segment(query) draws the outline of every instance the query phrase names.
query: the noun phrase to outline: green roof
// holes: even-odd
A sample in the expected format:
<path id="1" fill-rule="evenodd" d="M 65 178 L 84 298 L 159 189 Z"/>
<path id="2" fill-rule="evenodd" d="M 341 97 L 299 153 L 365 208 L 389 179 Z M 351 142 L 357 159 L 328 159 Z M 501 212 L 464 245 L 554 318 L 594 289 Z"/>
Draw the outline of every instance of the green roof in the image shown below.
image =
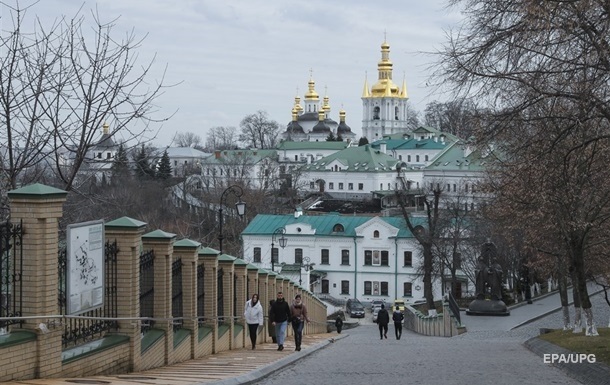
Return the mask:
<path id="1" fill-rule="evenodd" d="M 49 186 L 38 183 L 28 185 L 8 192 L 8 196 L 11 198 L 24 197 L 38 197 L 42 198 L 55 197 L 66 197 L 68 193 L 66 191 L 62 190 Z"/>
<path id="2" fill-rule="evenodd" d="M 307 224 L 316 230 L 315 236 L 335 236 L 352 237 L 356 236 L 356 228 L 374 218 L 370 216 L 344 216 L 335 214 L 310 216 L 304 215 L 294 219 L 294 215 L 279 215 L 259 214 L 253 219 L 242 233 L 242 235 L 267 235 L 271 237 L 275 230 L 279 228 L 283 228 L 287 225 L 301 223 Z M 400 217 L 376 217 L 399 229 L 397 238 L 412 238 L 413 236 L 407 227 L 404 218 Z M 416 225 L 421 225 L 425 224 L 425 218 L 412 218 Z M 342 224 L 344 232 L 333 232 L 333 229 L 336 224 Z"/>
<path id="3" fill-rule="evenodd" d="M 147 223 L 128 217 L 124 216 L 124 217 L 119 218 L 106 223 L 104 227 L 125 228 L 139 228 L 143 227 L 147 225 Z"/>
<path id="4" fill-rule="evenodd" d="M 373 148 L 369 144 L 357 147 L 350 147 L 325 157 L 303 167 L 304 170 L 311 171 L 322 171 L 333 172 L 327 168 L 329 164 L 336 161 L 341 164 L 341 171 L 354 172 L 386 172 L 395 170 L 397 163 L 402 163 L 402 161 L 396 159 Z"/>
<path id="5" fill-rule="evenodd" d="M 277 159 L 278 157 L 277 150 L 273 149 L 240 149 L 238 150 L 225 150 L 217 151 L 218 156 L 215 154 L 204 159 L 201 163 L 208 164 L 219 164 L 232 163 L 238 160 L 243 161 L 242 159 L 246 159 L 248 164 L 255 164 L 261 161 L 262 159 L 267 158 Z"/>
<path id="6" fill-rule="evenodd" d="M 426 167 L 426 170 L 435 171 L 433 170 L 452 171 L 462 171 L 481 172 L 485 170 L 485 158 L 481 157 L 481 152 L 477 150 L 472 151 L 468 156 L 464 156 L 464 148 L 465 144 L 462 142 L 457 142 L 442 153 L 437 156 L 433 163 Z"/>
<path id="7" fill-rule="evenodd" d="M 326 141 L 316 142 L 308 141 L 300 142 L 288 141 L 284 141 L 276 147 L 279 150 L 317 150 L 341 150 L 346 148 L 349 143 L 341 141 Z"/>

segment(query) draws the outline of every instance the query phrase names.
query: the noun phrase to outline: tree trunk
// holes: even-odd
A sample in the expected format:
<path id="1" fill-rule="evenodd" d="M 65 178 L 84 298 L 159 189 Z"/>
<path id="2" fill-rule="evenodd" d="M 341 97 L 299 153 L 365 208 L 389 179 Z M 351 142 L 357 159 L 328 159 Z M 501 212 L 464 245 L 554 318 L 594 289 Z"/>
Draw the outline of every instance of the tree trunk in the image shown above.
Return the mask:
<path id="1" fill-rule="evenodd" d="M 561 259 L 562 258 L 558 258 L 559 267 L 558 272 L 558 287 L 563 314 L 563 330 L 567 330 L 571 329 L 570 318 L 569 306 L 568 293 L 568 287 L 567 272 L 565 266 Z"/>
<path id="2" fill-rule="evenodd" d="M 427 243 L 424 247 L 424 273 L 423 280 L 424 290 L 424 294 L 430 315 L 430 310 L 435 310 L 433 291 L 432 278 L 433 262 L 432 245 Z"/>

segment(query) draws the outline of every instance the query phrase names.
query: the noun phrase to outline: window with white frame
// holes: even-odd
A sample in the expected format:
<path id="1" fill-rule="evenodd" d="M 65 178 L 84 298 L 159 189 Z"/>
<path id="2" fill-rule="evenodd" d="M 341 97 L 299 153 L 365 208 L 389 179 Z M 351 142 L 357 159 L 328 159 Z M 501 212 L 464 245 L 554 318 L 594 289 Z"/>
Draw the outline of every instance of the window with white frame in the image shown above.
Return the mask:
<path id="1" fill-rule="evenodd" d="M 404 259 L 403 266 L 407 267 L 411 267 L 412 265 L 412 251 L 404 251 Z"/>
<path id="2" fill-rule="evenodd" d="M 299 248 L 296 248 L 295 251 L 295 264 L 302 264 L 303 260 L 303 249 Z"/>
<path id="3" fill-rule="evenodd" d="M 253 250 L 253 262 L 258 263 L 262 262 L 261 261 L 261 248 L 259 247 L 255 247 Z"/>
<path id="4" fill-rule="evenodd" d="M 329 263 L 329 249 L 321 249 L 321 264 L 326 265 L 330 264 Z"/>
<path id="5" fill-rule="evenodd" d="M 412 297 L 412 283 L 410 282 L 404 282 L 403 285 L 403 296 L 408 297 Z"/>
<path id="6" fill-rule="evenodd" d="M 341 283 L 341 294 L 349 294 L 349 281 L 347 280 L 342 280 Z"/>

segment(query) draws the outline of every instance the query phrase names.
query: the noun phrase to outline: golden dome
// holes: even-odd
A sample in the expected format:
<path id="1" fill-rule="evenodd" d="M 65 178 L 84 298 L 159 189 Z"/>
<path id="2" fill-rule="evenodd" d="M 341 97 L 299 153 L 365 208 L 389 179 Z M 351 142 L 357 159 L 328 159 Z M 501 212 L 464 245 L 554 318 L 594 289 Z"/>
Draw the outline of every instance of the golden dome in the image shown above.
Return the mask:
<path id="1" fill-rule="evenodd" d="M 298 113 L 302 111 L 303 111 L 303 107 L 301 106 L 300 101 L 301 100 L 299 96 L 295 96 L 295 100 L 294 107 Z"/>
<path id="2" fill-rule="evenodd" d="M 326 112 L 326 113 L 330 112 L 331 108 L 329 104 L 329 97 L 327 96 L 326 95 L 323 99 L 323 103 L 322 110 Z"/>
<path id="3" fill-rule="evenodd" d="M 305 100 L 319 100 L 319 96 L 317 92 L 315 90 L 315 83 L 314 81 L 311 77 L 308 83 L 308 90 L 305 94 Z"/>
<path id="4" fill-rule="evenodd" d="M 103 127 L 103 134 L 109 134 L 109 124 L 106 122 L 104 122 Z"/>
<path id="5" fill-rule="evenodd" d="M 339 112 L 340 122 L 345 122 L 346 115 L 346 111 L 343 109 L 342 108 Z"/>
<path id="6" fill-rule="evenodd" d="M 373 86 L 371 90 L 371 96 L 376 97 L 400 97 L 400 89 L 392 80 L 392 69 L 393 65 L 389 58 L 389 45 L 385 40 L 381 46 L 381 59 L 378 64 L 378 81 Z"/>
<path id="7" fill-rule="evenodd" d="M 292 121 L 297 121 L 298 117 L 298 112 L 297 108 L 293 108 L 292 111 Z"/>

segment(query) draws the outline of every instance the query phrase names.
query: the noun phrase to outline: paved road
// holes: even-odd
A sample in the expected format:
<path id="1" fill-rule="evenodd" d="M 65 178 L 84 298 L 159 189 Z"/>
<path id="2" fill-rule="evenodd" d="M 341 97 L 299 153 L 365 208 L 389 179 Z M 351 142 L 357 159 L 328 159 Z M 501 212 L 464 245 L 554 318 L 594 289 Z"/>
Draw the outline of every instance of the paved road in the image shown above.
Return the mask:
<path id="1" fill-rule="evenodd" d="M 544 363 L 541 357 L 528 350 L 523 344 L 527 340 L 538 335 L 540 327 L 562 328 L 561 312 L 547 313 L 558 308 L 559 301 L 557 296 L 551 296 L 537 302 L 512 309 L 510 317 L 478 317 L 462 315 L 469 332 L 460 336 L 451 338 L 421 336 L 410 332 L 404 332 L 401 341 L 395 340 L 392 325 L 387 339 L 380 340 L 376 326 L 363 322 L 359 327 L 345 331 L 346 337 L 332 344 L 261 380 L 257 384 L 283 385 L 304 384 L 375 384 L 379 383 L 438 384 L 468 384 L 519 385 L 536 384 L 576 385 L 581 383 L 560 369 Z M 600 294 L 592 298 L 594 312 L 599 324 L 604 325 L 610 315 L 610 310 Z M 538 319 L 534 322 L 524 323 L 527 319 Z"/>

